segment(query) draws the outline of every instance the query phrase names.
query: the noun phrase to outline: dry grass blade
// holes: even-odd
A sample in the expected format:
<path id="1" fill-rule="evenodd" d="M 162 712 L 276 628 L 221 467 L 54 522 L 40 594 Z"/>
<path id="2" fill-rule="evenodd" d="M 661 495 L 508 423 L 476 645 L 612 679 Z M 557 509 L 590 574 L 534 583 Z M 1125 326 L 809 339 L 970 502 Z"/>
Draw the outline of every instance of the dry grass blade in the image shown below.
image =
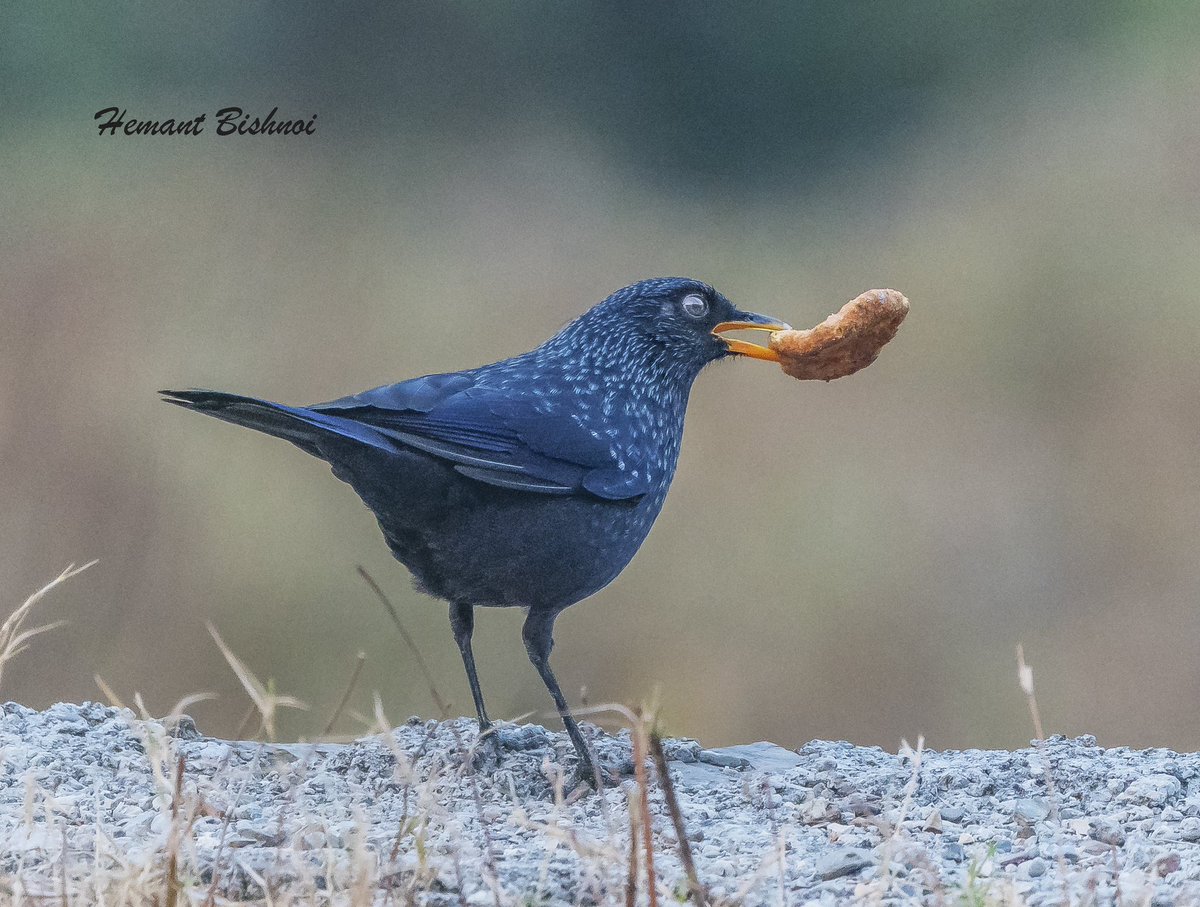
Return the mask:
<path id="1" fill-rule="evenodd" d="M 322 731 L 322 736 L 328 736 L 347 704 L 357 684 L 366 660 L 366 654 L 360 650 L 356 657 L 356 663 L 344 692 Z"/>
<path id="2" fill-rule="evenodd" d="M 214 700 L 218 698 L 215 693 L 205 692 L 200 692 L 187 695 L 178 700 L 172 708 L 163 719 L 164 723 L 177 720 L 183 716 L 188 708 L 200 702 Z"/>
<path id="3" fill-rule="evenodd" d="M 226 839 L 230 823 L 237 806 L 243 803 L 245 793 L 253 776 L 252 772 L 248 772 L 242 780 L 230 806 L 224 810 L 217 846 L 217 850 L 213 862 L 213 868 L 212 877 L 201 907 L 215 907 L 218 885 L 221 879 L 222 857 L 226 850 Z M 257 766 L 262 753 L 261 746 L 253 758 L 252 767 Z"/>
<path id="4" fill-rule="evenodd" d="M 171 831 L 166 874 L 166 883 L 167 887 L 165 901 L 166 907 L 176 907 L 182 886 L 178 870 L 179 844 L 177 837 L 177 823 L 179 816 L 179 808 L 183 792 L 183 778 L 185 767 L 185 759 L 181 756 L 177 759 L 173 796 L 171 802 Z"/>
<path id="5" fill-rule="evenodd" d="M 629 819 L 629 831 L 630 835 L 628 867 L 625 888 L 625 907 L 635 907 L 637 892 L 639 835 L 641 818 L 639 814 L 640 802 L 636 792 L 627 788 L 625 791 L 627 799 Z"/>
<path id="6" fill-rule="evenodd" d="M 278 708 L 308 709 L 308 705 L 295 697 L 279 695 L 268 689 L 228 647 L 212 624 L 208 623 L 207 628 L 222 653 L 260 714 L 262 730 L 270 741 L 275 741 L 275 720 Z"/>
<path id="7" fill-rule="evenodd" d="M 464 759 L 463 770 L 469 783 L 478 823 L 484 839 L 484 870 L 483 879 L 490 889 L 492 894 L 494 907 L 501 907 L 501 890 L 499 882 L 499 873 L 494 841 L 491 831 L 491 822 L 485 815 L 478 783 L 478 779 L 470 758 Z M 452 723 L 450 728 L 460 752 L 467 753 L 468 749 Z"/>
<path id="8" fill-rule="evenodd" d="M 649 785 L 645 764 L 648 753 L 647 731 L 645 719 L 639 709 L 635 714 L 637 718 L 633 731 L 635 777 L 639 792 L 645 860 L 645 871 L 647 883 L 647 891 L 650 907 L 657 907 L 657 877 L 654 864 L 654 852 L 649 794 Z"/>
<path id="9" fill-rule="evenodd" d="M 1022 644 L 1018 643 L 1016 650 L 1018 666 L 1018 682 L 1026 698 L 1036 735 L 1035 748 L 1041 748 L 1046 740 L 1035 693 L 1032 668 L 1025 661 Z M 1057 823 L 1060 819 L 1057 794 L 1049 759 L 1042 760 L 1047 789 L 1047 794 L 1052 819 Z"/>
<path id="10" fill-rule="evenodd" d="M 1033 674 L 1031 667 L 1025 662 L 1022 644 L 1018 643 L 1016 652 L 1018 664 L 1018 680 L 1023 692 L 1026 696 L 1037 739 L 1044 741 L 1045 737 L 1034 689 Z"/>
<path id="11" fill-rule="evenodd" d="M 59 576 L 27 598 L 24 603 L 8 616 L 0 626 L 0 682 L 2 682 L 4 666 L 27 647 L 28 641 L 34 637 L 63 625 L 66 621 L 58 621 L 25 630 L 23 625 L 33 608 L 52 590 L 65 581 L 77 575 L 98 562 L 94 560 L 78 568 L 71 564 Z"/>
<path id="12" fill-rule="evenodd" d="M 126 709 L 125 705 L 109 684 L 97 673 L 92 676 L 97 686 L 111 705 L 119 709 Z"/>
<path id="13" fill-rule="evenodd" d="M 411 652 L 428 685 L 430 694 L 443 720 L 450 714 L 450 707 L 440 694 L 432 674 L 415 641 L 404 626 L 395 608 L 381 588 L 365 568 L 359 565 L 357 571 L 379 599 Z"/>
<path id="14" fill-rule="evenodd" d="M 62 907 L 70 907 L 70 901 L 68 892 L 69 884 L 67 865 L 68 839 L 66 826 L 61 827 L 61 848 L 60 855 L 61 903 Z"/>
<path id="15" fill-rule="evenodd" d="M 913 801 L 920 783 L 920 774 L 924 751 L 924 735 L 918 735 L 915 751 L 903 737 L 897 754 L 901 757 L 909 759 L 911 766 L 911 771 L 889 835 L 884 842 L 881 851 L 881 873 L 879 881 L 879 891 L 887 894 L 892 884 L 891 867 L 893 854 L 900 843 L 903 833 L 904 824 L 912 807 Z"/>

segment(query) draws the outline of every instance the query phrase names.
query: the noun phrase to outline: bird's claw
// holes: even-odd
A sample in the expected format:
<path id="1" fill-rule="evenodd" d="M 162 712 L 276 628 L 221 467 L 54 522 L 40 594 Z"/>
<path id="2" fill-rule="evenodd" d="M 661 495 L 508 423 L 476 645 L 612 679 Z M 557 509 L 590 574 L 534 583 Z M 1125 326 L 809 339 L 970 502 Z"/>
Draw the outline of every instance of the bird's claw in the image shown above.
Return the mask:
<path id="1" fill-rule="evenodd" d="M 481 731 L 474 745 L 470 747 L 470 756 L 471 766 L 474 771 L 490 772 L 500 767 L 503 761 L 505 748 L 497 728 L 493 725 Z"/>
<path id="2" fill-rule="evenodd" d="M 568 780 L 567 792 L 572 794 L 578 791 L 582 794 L 599 790 L 595 771 L 590 765 L 580 764 Z"/>
<path id="3" fill-rule="evenodd" d="M 599 791 L 606 787 L 610 787 L 618 785 L 621 779 L 618 773 L 607 768 L 597 761 L 585 760 L 577 764 L 567 783 L 568 791 L 581 790 L 581 794 L 587 792 L 581 788 Z"/>
<path id="4" fill-rule="evenodd" d="M 476 770 L 489 770 L 499 767 L 503 762 L 506 754 L 523 752 L 540 749 L 548 744 L 549 738 L 544 729 L 533 725 L 516 725 L 491 723 L 482 729 L 472 749 L 473 764 Z"/>

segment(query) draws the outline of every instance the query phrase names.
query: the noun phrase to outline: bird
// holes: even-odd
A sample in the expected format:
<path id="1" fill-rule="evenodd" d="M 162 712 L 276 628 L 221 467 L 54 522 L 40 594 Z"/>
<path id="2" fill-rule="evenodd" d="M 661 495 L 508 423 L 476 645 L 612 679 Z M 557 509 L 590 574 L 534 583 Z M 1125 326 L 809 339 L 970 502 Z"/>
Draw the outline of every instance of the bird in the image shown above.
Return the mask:
<path id="1" fill-rule="evenodd" d="M 742 330 L 775 331 L 789 328 L 780 319 L 738 309 L 710 284 L 687 278 L 653 278 L 617 290 L 530 352 L 480 367 L 414 378 L 316 405 L 291 406 L 243 395 L 200 389 L 160 391 L 165 401 L 282 439 L 327 462 L 337 478 L 350 485 L 373 512 L 392 554 L 410 571 L 418 589 L 448 603 L 451 629 L 465 669 L 482 735 L 492 730 L 471 649 L 476 607 L 526 608 L 522 637 L 529 658 L 547 688 L 578 758 L 578 775 L 594 782 L 597 766 L 550 665 L 554 624 L 559 613 L 609 585 L 636 555 L 662 508 L 679 459 L 686 407 L 693 382 L 707 364 L 732 357 L 779 361 L 768 347 L 725 334 Z"/>

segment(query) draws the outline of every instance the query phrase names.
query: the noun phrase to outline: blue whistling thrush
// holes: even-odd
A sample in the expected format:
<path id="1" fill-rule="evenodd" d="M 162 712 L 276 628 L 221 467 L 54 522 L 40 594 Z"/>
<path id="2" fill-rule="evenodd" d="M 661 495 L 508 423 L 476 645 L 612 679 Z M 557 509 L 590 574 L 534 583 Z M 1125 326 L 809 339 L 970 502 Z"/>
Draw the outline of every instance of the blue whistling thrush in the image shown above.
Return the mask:
<path id="1" fill-rule="evenodd" d="M 471 648 L 475 606 L 527 608 L 523 637 L 529 657 L 551 694 L 580 760 L 580 775 L 592 777 L 594 762 L 549 664 L 553 623 L 560 612 L 612 582 L 636 553 L 662 506 L 677 463 L 691 383 L 706 364 L 731 355 L 776 360 L 766 347 L 721 335 L 728 330 L 786 328 L 777 319 L 738 310 L 720 293 L 698 280 L 667 278 L 646 280 L 617 291 L 531 352 L 478 368 L 411 379 L 314 406 L 294 407 L 239 395 L 205 390 L 163 391 L 166 401 L 281 438 L 330 463 L 334 475 L 351 485 L 375 515 L 393 555 L 411 571 L 420 589 L 449 603 L 451 626 L 464 663 L 482 732 L 490 728 Z"/>

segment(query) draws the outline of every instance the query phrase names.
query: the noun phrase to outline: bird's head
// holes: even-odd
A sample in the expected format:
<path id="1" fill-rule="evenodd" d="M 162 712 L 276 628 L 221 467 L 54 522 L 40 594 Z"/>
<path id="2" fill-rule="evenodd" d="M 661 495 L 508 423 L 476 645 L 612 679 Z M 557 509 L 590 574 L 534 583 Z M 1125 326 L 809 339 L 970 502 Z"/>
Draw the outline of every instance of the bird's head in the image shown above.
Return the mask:
<path id="1" fill-rule="evenodd" d="M 656 278 L 642 281 L 617 291 L 577 321 L 601 347 L 649 349 L 680 371 L 693 377 L 709 362 L 736 355 L 778 362 L 778 356 L 766 347 L 724 335 L 733 331 L 778 331 L 790 327 L 779 319 L 738 309 L 724 295 L 703 282 L 684 278 Z"/>

